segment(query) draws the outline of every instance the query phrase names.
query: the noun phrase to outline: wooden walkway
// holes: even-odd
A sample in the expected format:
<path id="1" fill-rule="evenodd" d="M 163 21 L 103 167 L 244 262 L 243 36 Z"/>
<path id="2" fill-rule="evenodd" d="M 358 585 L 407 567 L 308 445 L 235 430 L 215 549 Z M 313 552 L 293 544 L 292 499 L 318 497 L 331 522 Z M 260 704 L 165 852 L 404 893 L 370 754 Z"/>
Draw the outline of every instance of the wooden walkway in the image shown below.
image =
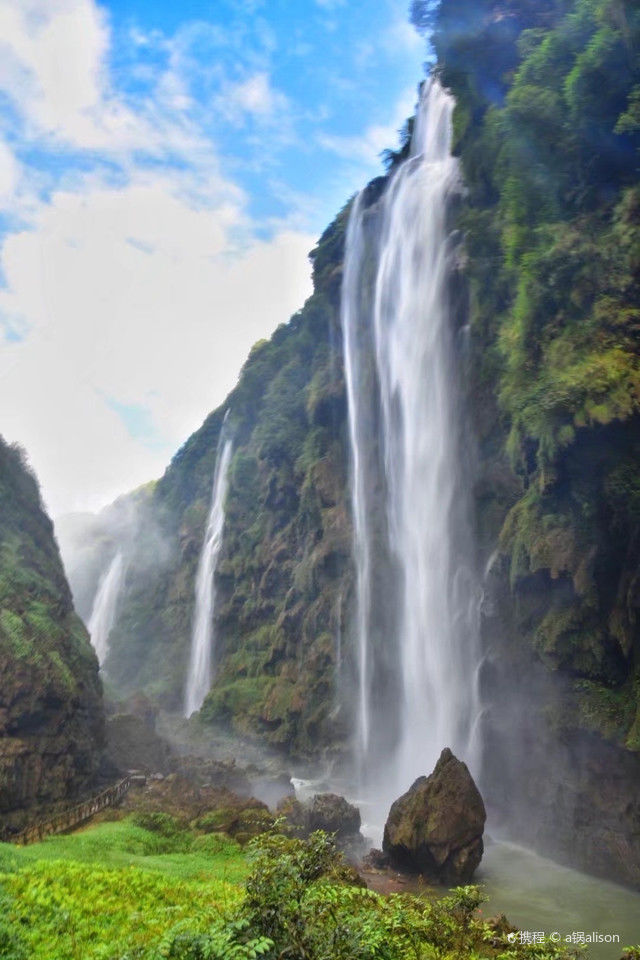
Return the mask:
<path id="1" fill-rule="evenodd" d="M 132 775 L 128 776 L 98 794 L 48 819 L 36 822 L 30 825 L 21 832 L 7 838 L 11 842 L 22 845 L 38 842 L 48 836 L 68 831 L 88 820 L 106 808 L 116 806 L 128 792 L 132 782 Z"/>

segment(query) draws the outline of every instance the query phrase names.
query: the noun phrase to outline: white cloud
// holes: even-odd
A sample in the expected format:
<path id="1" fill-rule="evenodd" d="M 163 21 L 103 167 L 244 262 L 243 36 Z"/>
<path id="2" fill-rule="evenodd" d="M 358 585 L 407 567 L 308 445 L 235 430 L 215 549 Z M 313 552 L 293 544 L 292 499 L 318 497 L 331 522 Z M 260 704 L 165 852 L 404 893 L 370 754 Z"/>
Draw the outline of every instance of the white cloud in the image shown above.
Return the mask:
<path id="1" fill-rule="evenodd" d="M 369 125 L 361 136 L 346 137 L 324 134 L 319 137 L 319 142 L 322 147 L 345 159 L 358 162 L 369 168 L 377 163 L 383 150 L 396 147 L 398 143 L 398 133 L 404 125 L 405 120 L 414 113 L 417 96 L 416 90 L 414 86 L 407 88 L 397 102 L 394 109 L 392 119 L 389 123 Z"/>
<path id="2" fill-rule="evenodd" d="M 396 53 L 405 51 L 410 55 L 423 54 L 425 51 L 425 43 L 423 38 L 419 35 L 417 31 L 403 15 L 393 23 L 389 30 L 384 33 L 380 39 L 384 48 L 389 52 Z"/>
<path id="3" fill-rule="evenodd" d="M 101 65 L 107 46 L 106 23 L 97 6 L 87 0 L 54 0 L 46 5 L 40 0 L 24 0 L 20 4 L 7 0 L 0 0 L 0 49 L 1 53 L 0 88 L 44 131 L 73 137 L 90 122 L 90 115 L 101 99 Z"/>
<path id="4" fill-rule="evenodd" d="M 0 141 L 0 209 L 10 203 L 14 196 L 19 180 L 19 166 L 12 152 L 7 145 Z"/>
<path id="5" fill-rule="evenodd" d="M 247 197 L 220 173 L 215 148 L 190 116 L 191 100 L 180 69 L 180 48 L 165 50 L 168 67 L 152 77 L 153 93 L 133 104 L 114 92 L 109 76 L 110 29 L 105 15 L 93 0 L 0 0 L 0 92 L 9 97 L 19 117 L 25 144 L 42 150 L 45 143 L 72 152 L 75 158 L 95 156 L 113 161 L 108 174 L 100 162 L 62 182 L 42 200 L 41 173 L 31 170 L 25 196 L 16 200 L 28 170 L 20 167 L 8 145 L 0 141 L 0 201 L 20 213 L 24 225 L 6 236 L 0 248 L 0 268 L 6 284 L 0 290 L 0 434 L 24 444 L 41 481 L 45 498 L 52 512 L 96 507 L 162 471 L 171 453 L 231 389 L 252 344 L 299 308 L 311 289 L 307 254 L 315 238 L 282 223 L 269 239 L 257 239 L 247 213 Z M 284 107 L 287 99 L 272 87 L 267 71 L 258 70 L 230 91 L 244 112 L 266 122 Z M 118 412 L 130 408 L 155 428 L 147 437 L 134 436 Z M 165 41 L 140 35 L 131 42 L 159 44 Z"/>
<path id="6" fill-rule="evenodd" d="M 116 95 L 110 85 L 107 64 L 110 40 L 109 24 L 104 13 L 93 0 L 20 0 L 0 0 L 0 90 L 15 107 L 25 122 L 27 135 L 33 138 L 50 138 L 69 148 L 123 155 L 136 149 L 160 156 L 196 148 L 199 140 L 185 118 L 175 111 L 187 107 L 188 101 L 175 78 L 168 74 L 161 78 L 157 100 L 142 102 L 134 109 Z"/>
<path id="7" fill-rule="evenodd" d="M 233 120 L 239 110 L 260 120 L 274 119 L 276 115 L 289 109 L 289 102 L 287 97 L 279 91 L 273 88 L 268 72 L 259 72 L 249 77 L 245 81 L 227 86 L 221 98 L 221 103 L 229 120 Z"/>
<path id="8" fill-rule="evenodd" d="M 40 477 L 52 511 L 94 507 L 162 470 L 171 452 L 229 392 L 253 342 L 271 331 L 299 307 L 311 290 L 307 254 L 313 238 L 300 232 L 284 231 L 270 241 L 248 240 L 240 249 L 231 239 L 242 220 L 242 210 L 230 204 L 202 210 L 171 194 L 162 178 L 154 182 L 134 183 L 118 191 L 96 187 L 83 194 L 58 193 L 42 211 L 34 228 L 12 236 L 5 244 L 2 262 L 9 288 L 0 294 L 0 311 L 24 317 L 31 329 L 26 341 L 5 345 L 0 356 L 0 404 L 3 434 L 25 444 Z M 159 431 L 154 449 L 132 440 L 108 399 L 147 410 Z"/>

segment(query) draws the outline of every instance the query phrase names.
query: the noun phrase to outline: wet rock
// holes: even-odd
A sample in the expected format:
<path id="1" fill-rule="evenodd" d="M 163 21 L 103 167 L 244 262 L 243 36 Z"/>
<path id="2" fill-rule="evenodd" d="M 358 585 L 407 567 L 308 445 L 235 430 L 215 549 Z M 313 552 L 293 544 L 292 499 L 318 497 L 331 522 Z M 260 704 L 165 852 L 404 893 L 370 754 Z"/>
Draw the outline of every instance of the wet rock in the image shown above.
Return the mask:
<path id="1" fill-rule="evenodd" d="M 156 733 L 152 724 L 138 716 L 130 714 L 118 714 L 108 718 L 106 723 L 107 745 L 107 757 L 119 771 L 136 770 L 143 771 L 148 774 L 159 772 L 165 774 L 171 771 L 174 759 L 170 745 Z"/>
<path id="2" fill-rule="evenodd" d="M 309 803 L 304 804 L 293 797 L 287 797 L 278 806 L 277 811 L 280 816 L 284 816 L 291 831 L 300 836 L 308 835 L 316 830 L 323 830 L 329 833 L 334 833 L 339 841 L 359 835 L 361 820 L 359 809 L 346 801 L 342 796 L 327 793 L 315 795 Z"/>
<path id="3" fill-rule="evenodd" d="M 279 818 L 284 818 L 289 832 L 293 835 L 299 837 L 307 836 L 309 832 L 308 823 L 308 812 L 306 807 L 294 796 L 289 796 L 282 799 L 277 806 L 277 814 Z"/>
<path id="4" fill-rule="evenodd" d="M 329 833 L 334 833 L 339 837 L 345 837 L 359 833 L 361 824 L 361 816 L 358 808 L 348 802 L 341 796 L 335 794 L 328 793 L 314 795 L 309 810 L 309 826 L 311 831 L 318 830 L 323 830 Z"/>
<path id="5" fill-rule="evenodd" d="M 378 870 L 387 870 L 391 865 L 389 856 L 384 851 L 377 848 L 371 848 L 366 856 L 362 860 L 362 866 L 367 869 Z"/>
<path id="6" fill-rule="evenodd" d="M 483 852 L 483 833 L 486 816 L 483 800 L 465 764 L 459 761 L 447 747 L 441 755 L 432 774 L 428 777 L 420 777 L 404 795 L 393 803 L 384 831 L 383 849 L 392 865 L 405 872 L 422 874 L 434 881 L 452 885 L 469 881 L 481 860 Z"/>

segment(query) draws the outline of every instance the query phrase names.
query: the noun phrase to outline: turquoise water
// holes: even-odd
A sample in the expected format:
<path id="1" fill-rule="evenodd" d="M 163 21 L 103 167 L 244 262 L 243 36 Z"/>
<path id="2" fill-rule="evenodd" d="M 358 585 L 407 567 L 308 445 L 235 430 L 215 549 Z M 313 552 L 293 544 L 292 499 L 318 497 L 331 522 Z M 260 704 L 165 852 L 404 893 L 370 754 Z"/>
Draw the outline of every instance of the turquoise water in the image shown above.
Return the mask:
<path id="1" fill-rule="evenodd" d="M 489 898 L 483 909 L 488 916 L 504 912 L 513 925 L 524 931 L 560 934 L 563 939 L 575 932 L 584 932 L 585 937 L 594 933 L 619 937 L 619 942 L 590 944 L 586 947 L 586 957 L 596 960 L 619 960 L 623 947 L 640 943 L 640 894 L 562 866 L 514 844 L 487 840 L 483 861 L 474 878 L 474 882 L 482 883 Z"/>

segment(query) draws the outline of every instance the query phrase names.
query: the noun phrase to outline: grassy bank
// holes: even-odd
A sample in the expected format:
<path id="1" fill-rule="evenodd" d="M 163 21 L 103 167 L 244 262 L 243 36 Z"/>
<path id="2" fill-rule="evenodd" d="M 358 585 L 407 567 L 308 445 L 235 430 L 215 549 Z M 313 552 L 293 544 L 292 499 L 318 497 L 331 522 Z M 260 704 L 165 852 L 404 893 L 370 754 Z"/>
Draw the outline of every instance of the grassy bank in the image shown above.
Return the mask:
<path id="1" fill-rule="evenodd" d="M 520 944 L 504 917 L 487 921 L 479 908 L 483 898 L 477 887 L 457 888 L 441 899 L 429 900 L 405 894 L 384 897 L 366 888 L 354 870 L 343 862 L 330 837 L 320 832 L 303 841 L 271 830 L 249 842 L 247 849 L 223 834 L 198 832 L 165 813 L 142 813 L 123 821 L 101 823 L 69 836 L 59 836 L 23 849 L 0 844 L 0 957 L 4 960 L 258 960 L 409 960 L 526 960 L 561 960 L 567 952 L 550 943 Z"/>
<path id="2" fill-rule="evenodd" d="M 22 849 L 0 844 L 0 892 L 2 912 L 0 919 L 0 956 L 5 960 L 97 960 L 146 956 L 149 950 L 161 950 L 164 938 L 170 940 L 185 920 L 194 934 L 221 925 L 242 898 L 241 884 L 247 873 L 247 861 L 240 845 L 220 834 L 198 835 L 182 829 L 168 834 L 145 829 L 130 820 L 100 824 L 69 836 L 58 836 Z"/>

